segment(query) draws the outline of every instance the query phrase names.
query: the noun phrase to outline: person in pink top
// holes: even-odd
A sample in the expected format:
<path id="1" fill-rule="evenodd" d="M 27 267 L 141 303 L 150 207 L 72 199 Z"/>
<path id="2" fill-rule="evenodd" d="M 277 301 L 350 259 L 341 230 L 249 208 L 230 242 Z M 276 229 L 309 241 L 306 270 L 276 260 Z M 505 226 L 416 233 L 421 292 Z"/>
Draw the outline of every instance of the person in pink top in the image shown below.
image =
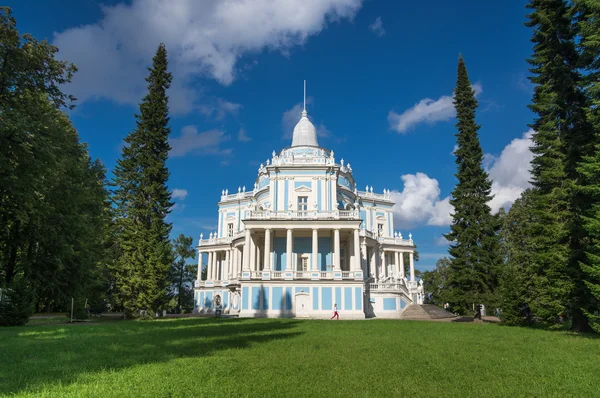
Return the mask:
<path id="1" fill-rule="evenodd" d="M 334 308 L 333 311 L 334 311 L 333 315 L 331 319 L 337 318 L 335 319 L 339 320 L 339 316 L 337 308 L 337 304 L 334 304 Z"/>

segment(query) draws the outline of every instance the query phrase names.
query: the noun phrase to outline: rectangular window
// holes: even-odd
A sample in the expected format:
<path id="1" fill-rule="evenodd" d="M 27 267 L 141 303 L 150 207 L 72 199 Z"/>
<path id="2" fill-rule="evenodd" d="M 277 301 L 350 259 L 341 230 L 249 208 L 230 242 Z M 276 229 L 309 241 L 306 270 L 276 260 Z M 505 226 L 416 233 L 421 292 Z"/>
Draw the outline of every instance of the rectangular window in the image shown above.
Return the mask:
<path id="1" fill-rule="evenodd" d="M 308 204 L 308 197 L 304 196 L 300 196 L 299 198 L 298 196 L 298 216 L 302 217 L 306 217 L 307 216 Z"/>
<path id="2" fill-rule="evenodd" d="M 229 223 L 228 226 L 228 235 L 226 236 L 230 237 L 233 237 L 234 232 L 233 227 L 233 223 Z"/>
<path id="3" fill-rule="evenodd" d="M 304 254 L 305 255 L 298 256 L 297 267 L 297 271 L 308 271 L 308 255 Z"/>

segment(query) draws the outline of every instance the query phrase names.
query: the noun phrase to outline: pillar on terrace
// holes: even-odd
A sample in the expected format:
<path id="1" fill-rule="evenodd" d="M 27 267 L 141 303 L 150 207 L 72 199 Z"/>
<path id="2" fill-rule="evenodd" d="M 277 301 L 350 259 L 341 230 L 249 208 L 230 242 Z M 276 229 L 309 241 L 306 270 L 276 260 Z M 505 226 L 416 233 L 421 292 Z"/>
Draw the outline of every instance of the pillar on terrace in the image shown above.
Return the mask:
<path id="1" fill-rule="evenodd" d="M 213 252 L 211 251 L 208 252 L 207 271 L 207 280 L 213 280 L 212 273 L 212 264 Z"/>
<path id="2" fill-rule="evenodd" d="M 377 248 L 373 247 L 371 251 L 371 255 L 369 260 L 370 264 L 370 270 L 369 270 L 371 277 L 372 275 L 375 279 L 377 277 L 377 273 L 376 252 Z"/>
<path id="3" fill-rule="evenodd" d="M 199 281 L 203 280 L 202 279 L 202 253 L 199 249 L 198 251 L 198 276 L 195 278 Z"/>
<path id="4" fill-rule="evenodd" d="M 334 228 L 334 271 L 340 271 L 340 240 L 340 230 L 336 228 L 335 230 Z"/>
<path id="5" fill-rule="evenodd" d="M 362 241 L 361 248 L 361 255 L 360 253 L 361 268 L 366 275 L 367 271 L 367 252 L 366 239 L 364 236 Z"/>
<path id="6" fill-rule="evenodd" d="M 293 236 L 292 229 L 287 229 L 286 246 L 286 271 L 292 271 L 292 267 L 293 247 Z"/>
<path id="7" fill-rule="evenodd" d="M 264 255 L 264 265 L 263 270 L 266 271 L 270 271 L 271 269 L 271 230 L 269 229 L 265 229 L 265 234 Z"/>
<path id="8" fill-rule="evenodd" d="M 236 268 L 237 266 L 237 249 L 234 245 L 231 250 L 231 270 L 230 279 L 236 278 L 237 276 Z"/>
<path id="9" fill-rule="evenodd" d="M 358 228 L 354 230 L 354 252 L 353 250 L 354 256 L 354 271 L 360 271 L 361 269 L 361 262 L 360 247 L 360 243 L 359 230 Z"/>
<path id="10" fill-rule="evenodd" d="M 227 249 L 225 253 L 225 261 L 224 274 L 223 279 L 230 279 L 231 277 L 230 259 L 230 255 L 231 249 Z"/>
<path id="11" fill-rule="evenodd" d="M 250 262 L 249 266 L 251 271 L 255 271 L 258 270 L 257 265 L 256 257 L 257 257 L 256 249 L 256 245 L 253 237 L 251 235 L 250 240 L 250 249 L 249 262 Z"/>
<path id="12" fill-rule="evenodd" d="M 394 270 L 393 276 L 396 278 L 399 276 L 400 268 L 400 259 L 399 261 L 400 256 L 400 252 L 396 251 L 395 253 Z"/>
<path id="13" fill-rule="evenodd" d="M 399 254 L 399 274 L 401 279 L 404 279 L 405 275 L 404 258 L 404 252 L 401 251 Z"/>
<path id="14" fill-rule="evenodd" d="M 246 272 L 251 270 L 250 269 L 250 244 L 251 238 L 249 229 L 245 229 L 245 243 L 243 249 L 243 266 L 242 271 Z"/>
<path id="15" fill-rule="evenodd" d="M 313 272 L 317 272 L 318 270 L 318 228 L 317 230 L 316 228 L 312 230 L 312 261 L 311 268 Z"/>
<path id="16" fill-rule="evenodd" d="M 386 253 L 384 249 L 382 247 L 381 249 L 381 255 L 380 257 L 381 261 L 380 266 L 381 272 L 385 278 L 386 276 L 387 278 L 387 270 L 386 257 Z"/>
<path id="17" fill-rule="evenodd" d="M 412 251 L 409 253 L 410 269 L 410 281 L 413 282 L 414 282 L 415 278 L 414 263 L 414 254 Z"/>

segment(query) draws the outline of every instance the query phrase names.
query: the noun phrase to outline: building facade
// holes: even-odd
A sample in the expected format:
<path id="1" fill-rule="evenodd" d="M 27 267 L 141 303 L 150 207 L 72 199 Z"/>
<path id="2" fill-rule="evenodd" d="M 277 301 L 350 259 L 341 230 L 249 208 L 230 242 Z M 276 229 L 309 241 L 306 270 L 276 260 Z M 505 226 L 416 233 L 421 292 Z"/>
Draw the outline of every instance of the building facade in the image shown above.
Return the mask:
<path id="1" fill-rule="evenodd" d="M 423 286 L 415 281 L 413 254 L 415 246 L 411 235 L 406 238 L 394 230 L 391 195 L 387 189 L 377 194 L 368 185 L 364 191 L 358 190 L 350 163 L 336 162 L 333 151 L 318 146 L 316 128 L 309 120 L 305 108 L 293 132 L 292 144 L 261 164 L 253 188 L 239 187 L 235 193 L 224 190 L 218 203 L 218 230 L 205 238 L 201 233 L 197 249 L 199 253 L 198 279 L 195 283 L 195 312 L 212 314 L 217 308 L 226 314 L 236 314 L 242 317 L 288 317 L 329 318 L 336 304 L 342 318 L 361 318 L 370 317 L 397 318 L 408 304 L 423 303 Z M 206 281 L 201 279 L 202 263 L 208 264 Z"/>

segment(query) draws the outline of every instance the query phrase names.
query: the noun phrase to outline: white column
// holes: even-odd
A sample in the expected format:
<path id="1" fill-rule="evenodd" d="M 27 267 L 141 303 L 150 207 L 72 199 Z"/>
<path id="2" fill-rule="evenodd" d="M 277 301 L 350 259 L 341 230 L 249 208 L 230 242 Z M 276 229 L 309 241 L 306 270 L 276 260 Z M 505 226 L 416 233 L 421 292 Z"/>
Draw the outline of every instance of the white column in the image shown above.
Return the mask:
<path id="1" fill-rule="evenodd" d="M 270 271 L 271 269 L 271 230 L 269 229 L 265 229 L 265 233 L 264 264 L 264 271 Z"/>
<path id="2" fill-rule="evenodd" d="M 369 269 L 370 273 L 373 277 L 377 277 L 376 268 L 376 253 L 377 247 L 375 246 L 374 245 L 371 251 L 371 255 L 369 259 L 370 265 Z"/>
<path id="3" fill-rule="evenodd" d="M 249 266 L 251 271 L 255 271 L 257 270 L 256 251 L 256 246 L 254 240 L 254 239 L 251 235 L 250 240 L 250 254 L 249 256 L 250 262 Z"/>
<path id="4" fill-rule="evenodd" d="M 361 268 L 360 244 L 359 233 L 359 229 L 355 229 L 354 232 L 354 270 L 358 272 Z"/>
<path id="5" fill-rule="evenodd" d="M 222 280 L 222 267 L 223 263 L 222 258 L 222 254 L 220 251 L 216 253 L 215 263 L 216 277 L 215 279 L 218 280 Z"/>
<path id="6" fill-rule="evenodd" d="M 213 252 L 211 251 L 208 252 L 207 271 L 207 280 L 212 280 L 212 260 Z"/>
<path id="7" fill-rule="evenodd" d="M 227 249 L 229 250 L 226 250 L 225 264 L 225 274 L 224 278 L 231 279 L 232 275 L 232 273 L 230 263 L 231 256 L 230 255 L 231 249 Z"/>
<path id="8" fill-rule="evenodd" d="M 361 246 L 360 260 L 361 264 L 361 268 L 364 274 L 368 277 L 367 272 L 367 260 L 368 262 L 367 253 L 366 239 L 364 237 Z"/>
<path id="9" fill-rule="evenodd" d="M 410 269 L 410 281 L 413 282 L 414 282 L 415 278 L 414 271 L 414 253 L 412 252 L 409 253 Z"/>
<path id="10" fill-rule="evenodd" d="M 380 263 L 381 274 L 382 272 L 385 278 L 387 275 L 386 253 L 384 249 L 383 251 L 382 249 L 380 259 L 381 257 L 381 265 Z"/>
<path id="11" fill-rule="evenodd" d="M 202 252 L 198 251 L 198 261 L 197 276 L 197 280 L 200 281 L 201 281 L 202 269 Z"/>
<path id="12" fill-rule="evenodd" d="M 394 270 L 394 274 L 393 276 L 397 278 L 400 272 L 399 267 L 400 261 L 399 263 L 400 254 L 397 250 L 395 253 L 395 260 L 394 265 L 395 263 Z"/>
<path id="13" fill-rule="evenodd" d="M 250 230 L 246 228 L 245 233 L 245 243 L 243 249 L 243 271 L 249 271 L 250 269 L 250 240 L 251 242 Z"/>
<path id="14" fill-rule="evenodd" d="M 292 229 L 287 229 L 286 246 L 286 271 L 292 271 L 293 243 L 293 236 Z"/>
<path id="15" fill-rule="evenodd" d="M 236 278 L 237 276 L 236 270 L 237 262 L 237 249 L 234 245 L 231 250 L 231 275 L 230 279 L 232 278 Z"/>
<path id="16" fill-rule="evenodd" d="M 338 228 L 334 229 L 334 271 L 340 271 L 340 232 Z"/>
<path id="17" fill-rule="evenodd" d="M 318 228 L 317 230 L 316 228 L 312 230 L 312 265 L 311 267 L 312 271 L 318 271 Z"/>
<path id="18" fill-rule="evenodd" d="M 401 251 L 399 254 L 399 274 L 402 279 L 405 277 L 404 264 L 404 252 Z"/>

